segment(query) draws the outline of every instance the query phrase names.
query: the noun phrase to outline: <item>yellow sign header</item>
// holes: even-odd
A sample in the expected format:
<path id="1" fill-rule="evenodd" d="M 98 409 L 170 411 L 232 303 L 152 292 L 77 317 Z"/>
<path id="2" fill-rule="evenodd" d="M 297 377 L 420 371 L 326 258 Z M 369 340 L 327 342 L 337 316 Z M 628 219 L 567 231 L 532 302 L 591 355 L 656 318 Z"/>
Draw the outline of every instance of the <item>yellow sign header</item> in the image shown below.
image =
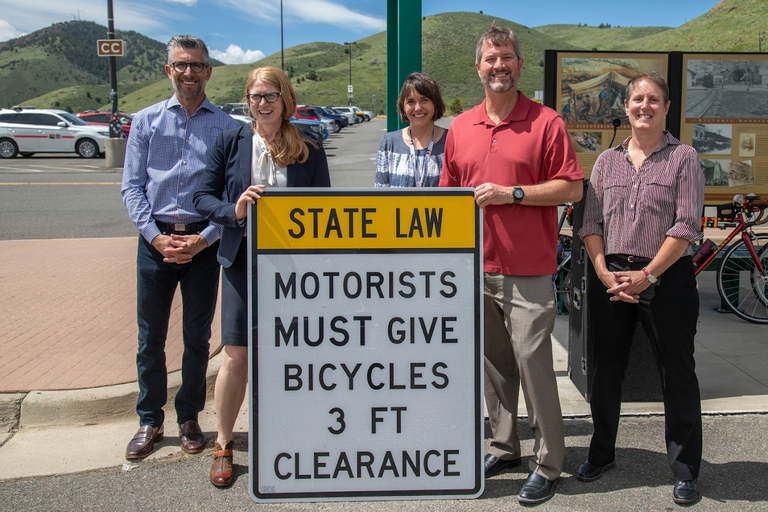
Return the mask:
<path id="1" fill-rule="evenodd" d="M 474 248 L 477 209 L 472 195 L 400 195 L 387 193 L 354 196 L 330 194 L 326 196 L 291 194 L 266 194 L 259 199 L 255 209 L 257 246 L 260 250 L 359 249 Z"/>

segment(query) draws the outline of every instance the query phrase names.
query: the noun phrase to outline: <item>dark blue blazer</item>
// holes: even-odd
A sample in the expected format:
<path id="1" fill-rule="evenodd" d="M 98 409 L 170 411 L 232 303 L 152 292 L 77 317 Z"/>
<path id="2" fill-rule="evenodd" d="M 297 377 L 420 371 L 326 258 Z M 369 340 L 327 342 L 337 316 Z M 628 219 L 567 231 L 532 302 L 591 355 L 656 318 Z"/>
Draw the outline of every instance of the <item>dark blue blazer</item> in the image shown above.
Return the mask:
<path id="1" fill-rule="evenodd" d="M 230 267 L 234 261 L 243 238 L 245 226 L 238 226 L 235 216 L 235 203 L 240 196 L 251 184 L 251 163 L 253 147 L 253 133 L 249 124 L 238 128 L 220 133 L 208 157 L 208 161 L 193 198 L 195 209 L 205 218 L 224 226 L 218 253 L 218 261 L 225 267 Z M 306 162 L 292 164 L 287 167 L 287 187 L 331 187 L 326 155 L 320 143 L 306 139 L 310 152 Z"/>

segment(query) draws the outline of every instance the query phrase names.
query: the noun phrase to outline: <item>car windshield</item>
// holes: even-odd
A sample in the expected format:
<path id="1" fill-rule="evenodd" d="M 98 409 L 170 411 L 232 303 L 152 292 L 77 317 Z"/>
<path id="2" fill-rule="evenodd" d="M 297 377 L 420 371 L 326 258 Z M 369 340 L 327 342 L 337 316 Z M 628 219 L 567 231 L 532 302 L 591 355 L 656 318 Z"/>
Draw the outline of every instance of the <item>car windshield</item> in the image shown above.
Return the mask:
<path id="1" fill-rule="evenodd" d="M 64 119 L 71 124 L 77 126 L 89 126 L 86 122 L 80 118 L 72 114 L 64 112 L 65 113 L 58 113 L 59 116 Z"/>

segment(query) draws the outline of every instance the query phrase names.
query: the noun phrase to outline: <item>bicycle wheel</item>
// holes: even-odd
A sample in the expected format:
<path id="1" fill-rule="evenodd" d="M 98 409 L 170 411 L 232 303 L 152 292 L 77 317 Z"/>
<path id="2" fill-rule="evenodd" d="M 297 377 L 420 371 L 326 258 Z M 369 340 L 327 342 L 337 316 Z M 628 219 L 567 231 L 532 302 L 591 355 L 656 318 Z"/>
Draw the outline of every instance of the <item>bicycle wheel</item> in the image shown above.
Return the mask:
<path id="1" fill-rule="evenodd" d="M 752 241 L 764 271 L 760 273 L 743 240 L 739 240 L 726 250 L 717 273 L 717 288 L 722 299 L 736 315 L 745 320 L 760 324 L 768 324 L 768 236 L 755 236 Z"/>

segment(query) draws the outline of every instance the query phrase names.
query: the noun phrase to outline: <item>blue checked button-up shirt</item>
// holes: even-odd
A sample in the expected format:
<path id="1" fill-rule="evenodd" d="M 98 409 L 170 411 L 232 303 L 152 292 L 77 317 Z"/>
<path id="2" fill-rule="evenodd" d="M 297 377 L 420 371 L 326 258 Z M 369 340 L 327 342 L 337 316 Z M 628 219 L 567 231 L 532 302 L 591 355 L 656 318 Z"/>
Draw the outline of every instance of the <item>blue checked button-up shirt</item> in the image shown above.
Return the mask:
<path id="1" fill-rule="evenodd" d="M 133 118 L 130 135 L 127 144 L 121 192 L 130 217 L 143 237 L 150 242 L 161 233 L 154 220 L 170 224 L 180 223 L 187 224 L 206 220 L 196 212 L 193 203 L 193 195 L 206 164 L 208 152 L 220 132 L 239 127 L 238 123 L 230 116 L 211 104 L 206 97 L 196 112 L 190 117 L 175 95 L 169 99 L 151 106 L 141 111 Z M 200 233 L 210 245 L 220 238 L 222 227 L 212 223 Z"/>

